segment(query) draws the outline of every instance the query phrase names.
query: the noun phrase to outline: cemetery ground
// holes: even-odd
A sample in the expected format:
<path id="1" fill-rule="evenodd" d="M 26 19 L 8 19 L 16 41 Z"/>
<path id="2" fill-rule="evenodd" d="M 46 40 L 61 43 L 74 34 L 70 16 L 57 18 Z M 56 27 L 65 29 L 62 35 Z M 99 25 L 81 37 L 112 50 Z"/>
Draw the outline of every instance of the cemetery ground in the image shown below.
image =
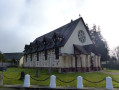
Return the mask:
<path id="1" fill-rule="evenodd" d="M 36 77 L 36 69 L 32 69 L 20 68 L 11 67 L 7 68 L 7 71 L 3 72 L 4 75 L 3 80 L 3 84 L 6 85 L 23 85 L 24 83 L 24 79 L 23 81 L 19 80 L 21 72 L 22 71 L 24 71 L 26 75 L 27 74 L 28 74 L 34 78 L 38 80 L 40 80 L 38 79 L 42 80 L 48 77 L 52 75 L 54 75 L 59 78 L 63 81 L 68 81 L 66 82 L 73 80 L 73 79 L 79 77 L 77 76 L 81 76 L 86 79 L 90 81 L 93 81 L 91 82 L 89 82 L 83 79 L 83 83 L 84 87 L 96 87 L 105 88 L 106 84 L 106 80 L 103 81 L 98 83 L 92 83 L 92 82 L 96 82 L 101 80 L 107 77 L 108 76 L 109 76 L 113 79 L 119 82 L 119 75 L 117 74 L 105 73 L 108 72 L 114 72 L 119 73 L 119 71 L 117 70 L 112 70 L 104 69 L 103 71 L 99 72 L 77 72 L 73 73 L 75 72 L 69 73 L 59 73 L 55 71 L 53 71 L 52 70 L 51 75 L 48 75 L 48 71 L 46 70 L 40 70 L 40 76 L 38 77 Z M 77 85 L 77 79 L 69 83 L 62 82 L 57 79 L 56 80 L 56 86 L 59 87 L 65 87 L 63 86 L 70 87 L 76 87 Z M 31 77 L 30 80 L 31 85 L 47 86 L 49 86 L 50 80 L 50 78 L 44 81 L 39 81 L 33 80 Z M 115 88 L 119 88 L 119 83 L 117 83 L 113 81 L 113 87 Z M 2 73 L 1 70 L 0 73 Z"/>

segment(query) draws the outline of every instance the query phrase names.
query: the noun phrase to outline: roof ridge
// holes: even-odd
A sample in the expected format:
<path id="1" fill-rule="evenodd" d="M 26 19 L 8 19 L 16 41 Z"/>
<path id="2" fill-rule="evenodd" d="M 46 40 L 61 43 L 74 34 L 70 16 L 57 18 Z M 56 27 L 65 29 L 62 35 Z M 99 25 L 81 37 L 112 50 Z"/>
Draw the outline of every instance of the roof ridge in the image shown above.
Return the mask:
<path id="1" fill-rule="evenodd" d="M 80 19 L 81 17 L 77 19 L 66 24 L 61 26 L 62 27 L 58 27 L 58 28 L 51 31 L 45 34 L 40 36 L 33 41 L 34 42 L 39 38 L 43 37 L 53 32 L 59 32 L 56 30 L 58 30 L 70 24 L 71 24 L 76 21 Z"/>
<path id="2" fill-rule="evenodd" d="M 56 29 L 41 36 L 35 39 L 32 43 L 35 43 L 37 41 L 41 41 L 41 43 L 44 39 L 44 37 L 49 37 L 53 38 L 55 31 L 57 33 L 58 31 L 59 35 L 60 33 L 62 37 L 63 37 L 61 41 L 58 45 L 60 47 L 65 45 L 68 40 L 75 29 L 79 21 L 82 20 L 82 17 L 79 18 L 64 25 Z"/>

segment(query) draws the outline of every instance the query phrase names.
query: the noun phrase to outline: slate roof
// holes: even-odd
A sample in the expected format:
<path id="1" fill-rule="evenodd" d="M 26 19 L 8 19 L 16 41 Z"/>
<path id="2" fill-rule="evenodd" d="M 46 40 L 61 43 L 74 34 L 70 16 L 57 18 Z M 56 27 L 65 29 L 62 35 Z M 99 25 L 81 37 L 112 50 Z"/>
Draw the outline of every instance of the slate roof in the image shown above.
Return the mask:
<path id="1" fill-rule="evenodd" d="M 59 28 L 44 35 L 35 39 L 33 42 L 34 44 L 37 40 L 41 42 L 42 42 L 45 36 L 46 37 L 52 38 L 54 34 L 54 33 L 58 33 L 59 35 L 63 36 L 63 38 L 62 42 L 58 45 L 61 46 L 65 45 L 67 41 L 71 35 L 77 25 L 80 20 L 82 20 L 83 23 L 88 33 L 89 33 L 89 31 L 84 22 L 82 17 L 77 19 L 73 21 L 72 21 L 69 23 Z"/>
<path id="2" fill-rule="evenodd" d="M 97 50 L 95 45 L 94 44 L 84 45 L 85 46 L 75 45 L 74 43 L 74 47 L 78 50 L 80 51 L 78 52 L 81 52 L 83 54 L 90 54 L 91 52 L 97 55 L 99 55 L 98 51 Z"/>
<path id="3" fill-rule="evenodd" d="M 87 32 L 89 35 L 90 37 L 89 31 L 87 27 L 84 22 L 83 18 L 81 17 L 73 21 L 72 19 L 70 23 L 69 21 L 69 23 L 65 25 L 60 27 L 61 28 L 57 28 L 57 29 L 50 32 L 44 35 L 37 38 L 32 42 L 31 41 L 30 45 L 25 45 L 24 52 L 25 54 L 34 53 L 32 52 L 42 51 L 47 49 L 51 49 L 55 47 L 59 47 L 64 46 L 71 35 L 72 33 L 75 29 L 79 21 L 81 20 L 84 26 L 87 31 Z M 61 38 L 61 40 L 59 39 L 57 42 L 56 39 L 57 38 Z M 45 46 L 44 44 L 45 40 L 47 44 Z M 90 38 L 91 40 L 91 37 Z"/>
<path id="4" fill-rule="evenodd" d="M 75 48 L 80 52 L 84 54 L 88 54 L 87 50 L 82 46 L 78 45 L 74 45 Z"/>
<path id="5" fill-rule="evenodd" d="M 20 60 L 20 59 L 23 55 L 23 53 L 21 52 L 19 53 L 4 53 L 5 59 L 9 60 L 13 59 Z"/>

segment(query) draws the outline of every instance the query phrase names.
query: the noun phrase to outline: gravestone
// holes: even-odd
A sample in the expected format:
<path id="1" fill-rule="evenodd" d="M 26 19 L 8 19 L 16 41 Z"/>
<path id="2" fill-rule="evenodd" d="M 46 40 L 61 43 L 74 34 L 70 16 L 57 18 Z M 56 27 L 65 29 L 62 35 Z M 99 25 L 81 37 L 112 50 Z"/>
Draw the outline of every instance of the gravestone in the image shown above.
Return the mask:
<path id="1" fill-rule="evenodd" d="M 3 84 L 3 74 L 0 74 L 0 86 L 4 85 Z"/>
<path id="2" fill-rule="evenodd" d="M 25 74 L 23 70 L 21 73 L 20 80 L 24 80 Z"/>

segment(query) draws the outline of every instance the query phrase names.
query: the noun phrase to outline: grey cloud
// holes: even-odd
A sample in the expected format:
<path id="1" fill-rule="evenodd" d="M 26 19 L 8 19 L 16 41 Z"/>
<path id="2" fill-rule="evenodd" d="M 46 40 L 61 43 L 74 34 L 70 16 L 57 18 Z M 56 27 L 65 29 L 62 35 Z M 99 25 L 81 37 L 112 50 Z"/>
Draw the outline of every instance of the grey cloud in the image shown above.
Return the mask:
<path id="1" fill-rule="evenodd" d="M 14 0 L 0 0 L 0 27 L 5 28 L 9 28 L 7 29 L 15 27 L 15 25 L 17 25 L 19 23 L 18 20 L 22 9 L 24 4 L 23 0 L 16 0 L 18 1 Z"/>
<path id="2" fill-rule="evenodd" d="M 71 0 L 69 3 L 69 0 L 64 1 L 64 0 L 59 1 L 59 0 L 20 0 L 0 0 L 0 51 L 5 52 L 19 52 L 23 51 L 25 44 L 29 44 L 31 42 L 36 38 L 61 26 L 62 25 L 68 23 L 66 22 L 70 22 L 70 20 L 74 14 L 75 9 L 77 6 L 76 7 L 76 2 L 73 0 Z"/>

